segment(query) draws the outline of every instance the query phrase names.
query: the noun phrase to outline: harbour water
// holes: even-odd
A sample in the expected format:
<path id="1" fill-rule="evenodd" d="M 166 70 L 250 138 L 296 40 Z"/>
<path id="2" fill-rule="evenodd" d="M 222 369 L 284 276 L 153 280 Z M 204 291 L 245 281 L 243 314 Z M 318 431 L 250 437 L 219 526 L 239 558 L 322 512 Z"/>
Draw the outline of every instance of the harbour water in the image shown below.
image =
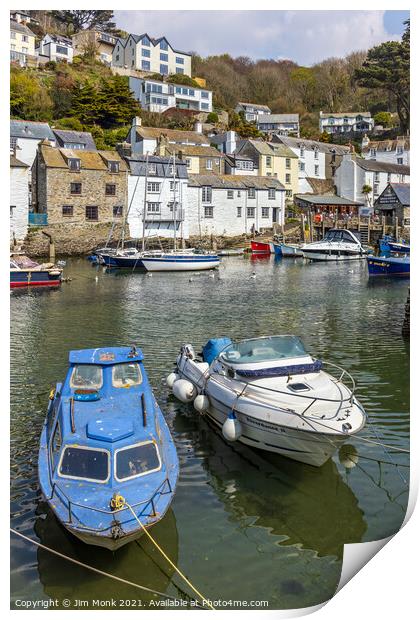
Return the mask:
<path id="1" fill-rule="evenodd" d="M 85 546 L 62 529 L 41 498 L 37 480 L 38 442 L 50 388 L 65 376 L 69 349 L 136 344 L 142 348 L 150 380 L 177 445 L 181 470 L 177 492 L 170 511 L 151 532 L 171 558 L 205 595 L 215 601 L 268 601 L 264 608 L 279 609 L 303 607 L 323 602 L 333 595 L 340 577 L 344 543 L 378 540 L 396 532 L 404 519 L 409 485 L 409 456 L 352 438 L 350 452 L 359 458 L 345 458 L 345 451 L 318 469 L 236 444 L 229 444 L 190 407 L 175 400 L 162 380 L 171 371 L 180 343 L 190 342 L 198 349 L 211 337 L 226 335 L 237 338 L 286 333 L 300 335 L 310 353 L 345 367 L 356 378 L 357 395 L 369 415 L 369 424 L 362 436 L 407 449 L 409 445 L 409 350 L 401 334 L 408 283 L 403 281 L 369 281 L 365 261 L 335 264 L 306 264 L 301 260 L 223 258 L 218 276 L 174 274 L 107 273 L 82 259 L 67 260 L 65 275 L 73 279 L 57 290 L 14 291 L 11 297 L 11 428 L 12 526 L 28 536 L 67 555 L 125 579 L 182 598 L 187 589 L 145 537 L 114 553 Z M 154 597 L 67 562 L 12 536 L 12 608 L 21 600 L 63 600 L 88 602 L 83 606 L 93 608 L 95 600 L 113 598 L 124 608 L 134 599 L 145 605 Z"/>

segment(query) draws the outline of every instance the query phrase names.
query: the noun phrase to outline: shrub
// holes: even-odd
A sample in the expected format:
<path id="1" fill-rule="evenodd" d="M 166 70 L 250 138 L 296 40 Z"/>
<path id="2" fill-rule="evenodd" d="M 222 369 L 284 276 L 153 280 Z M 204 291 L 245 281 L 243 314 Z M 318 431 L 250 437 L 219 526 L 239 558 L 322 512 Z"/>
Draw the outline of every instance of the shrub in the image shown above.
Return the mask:
<path id="1" fill-rule="evenodd" d="M 54 61 L 50 60 L 45 63 L 45 68 L 50 70 L 55 71 L 57 66 L 57 65 L 56 61 Z"/>
<path id="2" fill-rule="evenodd" d="M 382 111 L 374 115 L 374 120 L 376 125 L 381 125 L 384 127 L 390 127 L 392 124 L 392 116 L 390 112 Z"/>
<path id="3" fill-rule="evenodd" d="M 196 88 L 200 88 L 199 84 L 197 82 L 187 75 L 183 74 L 172 74 L 167 78 L 167 82 L 172 83 L 189 86 Z"/>
<path id="4" fill-rule="evenodd" d="M 72 117 L 66 117 L 59 119 L 54 123 L 54 127 L 58 129 L 78 131 L 82 131 L 84 130 L 83 126 L 81 122 L 78 118 Z"/>
<path id="5" fill-rule="evenodd" d="M 207 117 L 207 123 L 217 123 L 219 119 L 218 115 L 214 112 L 210 112 Z"/>

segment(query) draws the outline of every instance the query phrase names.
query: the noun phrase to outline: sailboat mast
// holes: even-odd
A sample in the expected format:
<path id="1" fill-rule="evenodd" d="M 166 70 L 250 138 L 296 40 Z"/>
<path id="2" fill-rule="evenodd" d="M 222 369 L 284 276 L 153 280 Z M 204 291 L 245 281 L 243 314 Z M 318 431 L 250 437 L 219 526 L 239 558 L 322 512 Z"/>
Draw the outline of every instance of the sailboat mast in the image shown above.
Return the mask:
<path id="1" fill-rule="evenodd" d="M 145 250 L 145 226 L 146 220 L 147 198 L 147 194 L 148 172 L 148 161 L 149 153 L 147 153 L 146 156 L 146 161 L 145 166 L 146 164 L 145 177 L 144 200 L 143 210 L 142 227 L 142 252 L 146 251 Z"/>
<path id="2" fill-rule="evenodd" d="M 176 196 L 176 173 L 175 152 L 173 155 L 173 212 L 174 218 L 173 216 L 174 230 L 174 249 L 176 252 L 177 248 L 177 242 L 176 219 L 176 213 L 177 209 Z"/>

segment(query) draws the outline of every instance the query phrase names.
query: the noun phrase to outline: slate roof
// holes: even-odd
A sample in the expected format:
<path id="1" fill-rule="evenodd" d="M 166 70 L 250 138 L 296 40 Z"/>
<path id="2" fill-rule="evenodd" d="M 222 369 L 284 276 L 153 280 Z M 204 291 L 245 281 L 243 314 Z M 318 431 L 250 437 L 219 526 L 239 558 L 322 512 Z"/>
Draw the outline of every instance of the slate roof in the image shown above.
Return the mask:
<path id="1" fill-rule="evenodd" d="M 68 130 L 59 130 L 53 129 L 53 132 L 57 140 L 59 146 L 63 147 L 65 143 L 80 143 L 84 144 L 86 150 L 96 150 L 96 145 L 90 132 L 84 132 Z"/>
<path id="2" fill-rule="evenodd" d="M 390 184 L 396 195 L 400 203 L 405 206 L 410 206 L 410 184 L 396 183 L 392 183 Z"/>
<path id="3" fill-rule="evenodd" d="M 289 148 L 285 145 L 280 143 L 275 143 L 267 142 L 260 140 L 253 140 L 244 140 L 240 142 L 235 152 L 235 155 L 240 155 L 243 148 L 246 148 L 247 144 L 252 145 L 259 154 L 269 156 L 278 156 L 290 158 L 298 158 L 298 156 Z"/>
<path id="4" fill-rule="evenodd" d="M 410 149 L 410 137 L 397 137 L 397 139 L 392 140 L 370 141 L 368 145 L 367 145 L 362 148 L 362 153 L 368 153 L 371 149 L 375 149 L 379 152 L 389 152 L 396 151 L 398 146 L 403 146 L 406 151 Z"/>
<path id="5" fill-rule="evenodd" d="M 365 204 L 360 202 L 351 200 L 334 195 L 326 195 L 304 194 L 295 194 L 295 198 L 306 202 L 312 205 L 320 205 L 343 206 L 362 206 Z"/>
<path id="6" fill-rule="evenodd" d="M 367 117 L 371 117 L 371 113 L 369 112 L 355 112 L 331 113 L 327 112 L 327 113 L 320 112 L 320 118 L 327 118 L 331 117 L 336 118 L 341 118 L 346 117 L 351 118 L 359 116 Z"/>
<path id="7" fill-rule="evenodd" d="M 68 158 L 74 158 L 79 159 L 81 169 L 89 170 L 108 171 L 107 163 L 110 161 L 118 161 L 120 164 L 120 171 L 127 171 L 127 166 L 125 162 L 116 151 L 92 151 L 73 149 L 55 148 L 45 145 L 41 145 L 41 154 L 45 163 L 48 168 L 61 168 L 68 169 Z"/>
<path id="8" fill-rule="evenodd" d="M 406 175 L 410 175 L 410 167 L 405 165 L 396 164 L 385 162 L 368 159 L 356 158 L 356 163 L 363 169 L 367 171 L 393 173 Z"/>
<path id="9" fill-rule="evenodd" d="M 266 105 L 253 103 L 247 102 L 243 102 L 239 101 L 237 105 L 246 106 L 251 106 L 256 109 L 262 109 L 267 110 L 271 113 L 271 109 Z"/>
<path id="10" fill-rule="evenodd" d="M 223 158 L 223 154 L 217 149 L 213 147 L 209 146 L 191 146 L 174 144 L 170 144 L 165 148 L 169 151 L 173 153 L 181 152 L 184 155 L 189 156 L 208 157 L 212 157 Z"/>
<path id="11" fill-rule="evenodd" d="M 343 155 L 350 152 L 350 147 L 334 144 L 321 142 L 313 140 L 284 136 L 276 136 L 276 140 L 284 144 L 289 147 L 299 148 L 302 146 L 307 150 L 311 149 L 313 150 L 318 149 L 319 152 L 326 153 L 335 153 L 339 155 Z"/>
<path id="12" fill-rule="evenodd" d="M 11 30 L 27 35 L 35 37 L 35 35 L 25 24 L 21 23 L 19 23 L 11 19 L 10 22 L 10 30 Z"/>
<path id="13" fill-rule="evenodd" d="M 58 43 L 62 43 L 64 44 L 72 47 L 72 39 L 61 35 L 51 34 L 47 33 L 44 38 L 48 36 L 53 42 Z"/>
<path id="14" fill-rule="evenodd" d="M 12 154 L 10 154 L 10 167 L 15 168 L 28 168 L 29 166 L 25 163 L 16 158 L 16 156 Z"/>
<path id="15" fill-rule="evenodd" d="M 137 135 L 146 139 L 158 139 L 162 136 L 166 136 L 169 141 L 175 142 L 181 144 L 189 144 L 194 145 L 210 144 L 209 140 L 204 135 L 194 131 L 175 130 L 166 128 L 142 127 L 137 127 L 136 130 Z"/>
<path id="16" fill-rule="evenodd" d="M 299 114 L 263 114 L 258 116 L 257 121 L 257 125 L 268 123 L 273 123 L 271 124 L 280 123 L 295 123 L 299 122 Z"/>
<path id="17" fill-rule="evenodd" d="M 173 157 L 167 157 L 139 155 L 135 155 L 124 158 L 128 164 L 130 174 L 134 176 L 146 176 L 146 160 L 149 164 L 153 163 L 156 164 L 156 174 L 147 176 L 149 180 L 153 180 L 153 178 L 161 178 L 170 177 L 169 172 L 169 165 L 174 163 Z M 186 161 L 175 159 L 176 169 L 176 178 L 188 178 L 188 174 Z"/>
<path id="18" fill-rule="evenodd" d="M 276 179 L 272 177 L 267 177 L 247 175 L 210 175 L 190 174 L 188 185 L 191 187 L 195 187 L 210 186 L 215 189 L 246 189 L 250 188 L 261 189 L 273 189 L 282 190 L 286 188 Z"/>
<path id="19" fill-rule="evenodd" d="M 140 34 L 142 35 L 130 34 L 125 40 L 121 40 L 122 45 L 125 47 L 130 36 L 131 36 L 137 44 L 143 37 L 147 37 L 155 47 L 163 40 L 165 40 L 174 52 L 189 56 L 191 56 L 190 53 L 175 49 L 171 45 L 166 37 L 164 36 L 157 38 L 150 37 L 147 33 Z"/>
<path id="20" fill-rule="evenodd" d="M 42 140 L 45 139 L 55 141 L 55 136 L 48 123 L 23 120 L 10 120 L 10 137 L 23 138 Z"/>

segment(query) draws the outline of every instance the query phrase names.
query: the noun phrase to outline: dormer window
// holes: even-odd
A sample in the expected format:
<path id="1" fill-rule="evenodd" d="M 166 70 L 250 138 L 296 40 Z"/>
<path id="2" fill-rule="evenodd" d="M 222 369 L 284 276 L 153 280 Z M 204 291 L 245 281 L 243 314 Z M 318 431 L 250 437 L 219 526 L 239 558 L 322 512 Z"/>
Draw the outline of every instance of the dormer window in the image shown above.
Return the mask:
<path id="1" fill-rule="evenodd" d="M 164 40 L 163 39 L 160 43 L 160 49 L 163 50 L 168 50 L 168 43 Z"/>
<path id="2" fill-rule="evenodd" d="M 151 175 L 156 175 L 157 173 L 157 168 L 155 163 L 149 163 L 148 166 L 148 174 Z"/>
<path id="3" fill-rule="evenodd" d="M 109 161 L 108 164 L 108 171 L 111 173 L 119 173 L 119 162 L 115 161 Z"/>
<path id="4" fill-rule="evenodd" d="M 150 42 L 148 38 L 147 37 L 143 37 L 142 41 L 141 39 L 141 44 L 145 46 L 150 46 Z"/>
<path id="5" fill-rule="evenodd" d="M 71 171 L 80 171 L 80 159 L 76 158 L 69 158 L 68 161 L 68 166 Z"/>

